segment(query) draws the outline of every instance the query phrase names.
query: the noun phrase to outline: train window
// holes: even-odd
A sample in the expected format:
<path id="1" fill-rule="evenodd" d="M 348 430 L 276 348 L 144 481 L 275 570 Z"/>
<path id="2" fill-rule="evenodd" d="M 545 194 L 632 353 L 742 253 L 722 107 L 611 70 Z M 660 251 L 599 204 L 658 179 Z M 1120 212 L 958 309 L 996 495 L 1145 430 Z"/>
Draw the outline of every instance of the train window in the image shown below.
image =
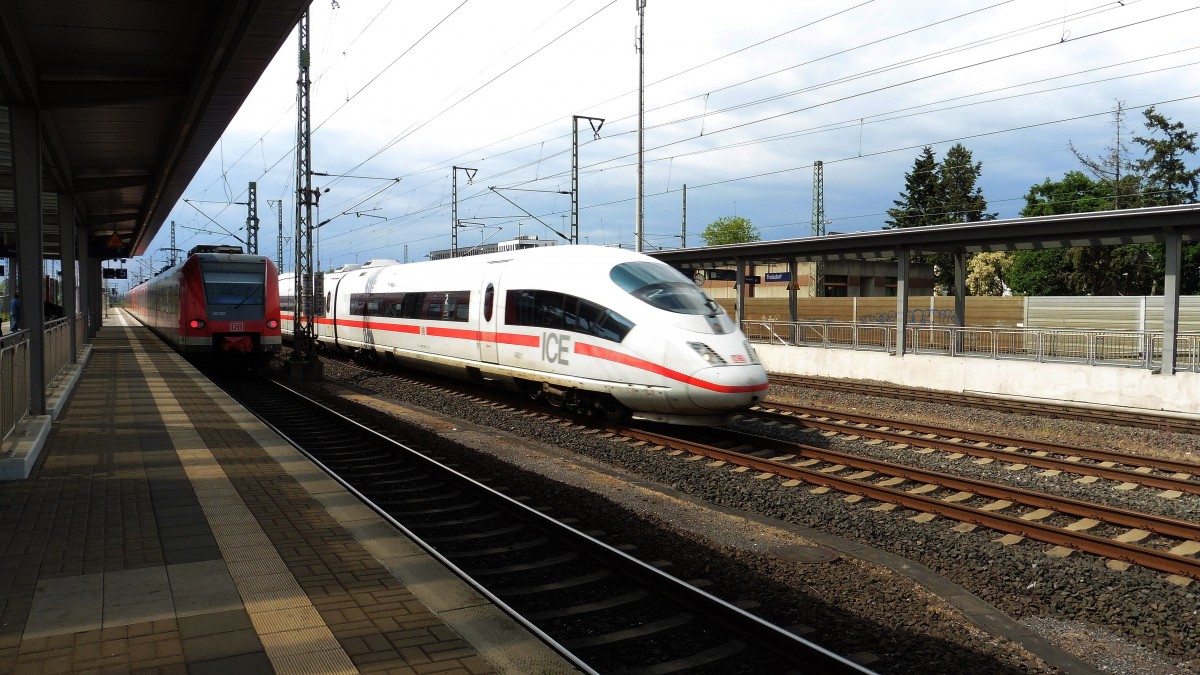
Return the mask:
<path id="1" fill-rule="evenodd" d="M 351 315 L 378 316 L 393 318 L 422 318 L 420 314 L 425 294 L 385 293 L 355 293 L 350 295 L 348 310 Z M 406 305 L 413 302 L 412 315 L 405 315 Z"/>
<path id="2" fill-rule="evenodd" d="M 584 302 L 574 296 L 565 295 L 562 313 L 563 319 L 563 327 L 568 330 L 587 333 L 589 329 L 589 321 L 579 313 L 579 305 Z"/>
<path id="3" fill-rule="evenodd" d="M 656 308 L 671 312 L 685 314 L 714 315 L 724 312 L 720 306 L 698 289 L 695 284 L 673 268 L 663 263 L 638 261 L 618 264 L 610 272 L 610 278 L 621 288 L 635 297 Z"/>
<path id="4" fill-rule="evenodd" d="M 201 261 L 200 268 L 204 281 L 204 290 L 206 303 L 211 316 L 227 320 L 258 319 L 262 318 L 265 301 L 265 265 L 261 262 L 235 262 Z"/>
<path id="5" fill-rule="evenodd" d="M 529 290 L 509 290 L 506 295 L 506 304 L 505 323 L 509 325 L 533 325 L 532 321 L 534 292 Z"/>
<path id="6" fill-rule="evenodd" d="M 264 287 L 262 275 L 253 272 L 249 273 L 225 272 L 210 272 L 205 274 L 205 286 L 206 296 L 209 304 L 226 305 L 262 304 Z"/>
<path id="7" fill-rule="evenodd" d="M 484 320 L 490 322 L 492 318 L 494 308 L 495 292 L 493 284 L 489 283 L 486 288 L 484 296 L 483 312 Z"/>
<path id="8" fill-rule="evenodd" d="M 551 291 L 533 290 L 509 290 L 506 296 L 505 324 L 568 330 L 620 343 L 632 328 L 634 324 L 621 315 L 593 302 L 569 295 Z"/>
<path id="9" fill-rule="evenodd" d="M 579 303 L 579 315 L 586 323 L 586 330 L 581 326 L 580 331 L 604 339 L 616 342 L 621 342 L 634 325 L 634 324 L 618 313 L 586 300 L 581 299 Z"/>
<path id="10" fill-rule="evenodd" d="M 442 317 L 444 320 L 465 322 L 468 318 L 469 311 L 470 295 L 469 291 L 453 291 L 444 294 L 445 304 Z"/>
<path id="11" fill-rule="evenodd" d="M 563 328 L 563 312 L 564 294 L 551 291 L 537 291 L 535 298 L 535 325 L 556 330 Z"/>
<path id="12" fill-rule="evenodd" d="M 425 293 L 406 293 L 403 299 L 401 309 L 401 317 L 411 319 L 422 318 L 422 308 L 425 303 Z"/>

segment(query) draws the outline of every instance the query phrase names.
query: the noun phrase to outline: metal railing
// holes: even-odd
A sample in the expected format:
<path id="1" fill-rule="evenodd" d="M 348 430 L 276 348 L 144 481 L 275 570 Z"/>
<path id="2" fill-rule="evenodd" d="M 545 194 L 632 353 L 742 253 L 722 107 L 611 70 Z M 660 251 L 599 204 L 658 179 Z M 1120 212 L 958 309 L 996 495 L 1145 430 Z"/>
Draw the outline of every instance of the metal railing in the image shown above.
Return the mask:
<path id="1" fill-rule="evenodd" d="M 1156 369 L 1162 365 L 1162 333 L 1150 331 L 1111 331 L 1056 329 L 931 326 L 914 326 L 906 329 L 906 353 L 935 354 L 956 357 L 1024 360 Z M 785 345 L 888 352 L 895 353 L 898 341 L 895 324 L 812 321 L 791 322 L 779 321 L 743 321 L 742 328 L 750 341 Z M 1176 372 L 1200 372 L 1200 333 L 1185 333 L 1176 336 Z"/>
<path id="2" fill-rule="evenodd" d="M 0 439 L 6 439 L 29 413 L 31 406 L 30 379 L 31 375 L 30 334 L 29 330 L 20 330 L 0 338 Z M 44 323 L 43 383 L 47 391 L 55 379 L 62 374 L 72 360 L 70 322 L 64 318 Z"/>
<path id="3" fill-rule="evenodd" d="M 29 344 L 27 331 L 19 331 L 0 338 L 0 439 L 7 438 L 29 411 L 30 405 L 29 374 Z"/>
<path id="4" fill-rule="evenodd" d="M 62 373 L 71 360 L 71 344 L 70 323 L 67 318 L 62 318 L 44 323 L 45 347 L 43 370 L 43 380 L 45 385 L 48 389 L 54 379 Z"/>

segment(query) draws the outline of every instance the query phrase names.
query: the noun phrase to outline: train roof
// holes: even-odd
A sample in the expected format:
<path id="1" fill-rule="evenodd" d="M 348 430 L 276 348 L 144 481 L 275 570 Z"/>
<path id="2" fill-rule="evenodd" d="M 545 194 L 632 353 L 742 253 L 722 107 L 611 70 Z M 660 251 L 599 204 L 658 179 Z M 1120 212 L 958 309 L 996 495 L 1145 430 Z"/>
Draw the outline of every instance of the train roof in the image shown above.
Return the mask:
<path id="1" fill-rule="evenodd" d="M 653 260 L 643 254 L 620 248 L 590 245 L 572 245 L 570 246 L 556 246 L 534 247 L 435 261 L 428 261 L 412 264 L 421 266 L 430 265 L 453 265 L 472 266 L 482 264 L 495 264 L 510 260 L 519 262 L 532 261 L 554 261 L 558 264 L 566 262 L 586 262 L 590 264 L 601 262 L 612 264 L 640 259 Z"/>
<path id="2" fill-rule="evenodd" d="M 239 254 L 244 253 L 244 249 L 240 246 L 223 244 L 222 245 L 202 244 L 194 247 L 188 251 L 188 256 L 200 253 L 234 253 Z"/>
<path id="3" fill-rule="evenodd" d="M 235 253 L 202 252 L 193 254 L 188 258 L 204 261 L 262 261 L 268 259 L 268 256 L 256 254 L 248 254 L 239 252 Z"/>
<path id="4" fill-rule="evenodd" d="M 402 283 L 408 285 L 419 279 L 418 285 L 456 283 L 468 279 L 478 279 L 489 275 L 488 268 L 495 266 L 494 273 L 504 275 L 511 283 L 543 285 L 549 284 L 565 292 L 579 293 L 587 289 L 594 290 L 598 278 L 608 279 L 610 269 L 622 263 L 639 261 L 666 265 L 644 254 L 613 247 L 580 245 L 531 248 L 448 259 L 385 266 L 372 269 L 364 268 L 348 272 L 327 274 L 326 278 L 349 278 L 368 274 L 374 277 L 376 284 Z"/>

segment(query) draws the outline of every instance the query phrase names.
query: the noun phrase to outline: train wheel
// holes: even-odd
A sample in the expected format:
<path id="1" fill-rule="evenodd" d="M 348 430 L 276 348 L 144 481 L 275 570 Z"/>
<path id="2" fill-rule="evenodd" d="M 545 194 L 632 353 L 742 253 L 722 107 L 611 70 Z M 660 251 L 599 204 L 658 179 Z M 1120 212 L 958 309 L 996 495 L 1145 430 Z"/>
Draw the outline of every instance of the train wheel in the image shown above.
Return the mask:
<path id="1" fill-rule="evenodd" d="M 606 426 L 613 426 L 622 424 L 628 421 L 631 415 L 629 409 L 622 405 L 614 399 L 605 396 L 598 399 L 592 409 L 593 416 L 597 423 Z"/>

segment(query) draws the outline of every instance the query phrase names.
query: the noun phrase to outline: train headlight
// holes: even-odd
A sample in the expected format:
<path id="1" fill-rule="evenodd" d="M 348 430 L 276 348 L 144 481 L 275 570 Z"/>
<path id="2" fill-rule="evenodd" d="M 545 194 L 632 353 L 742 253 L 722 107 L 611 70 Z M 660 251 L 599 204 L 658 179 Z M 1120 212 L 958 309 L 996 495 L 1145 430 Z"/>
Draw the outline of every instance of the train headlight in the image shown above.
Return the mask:
<path id="1" fill-rule="evenodd" d="M 727 363 L 719 355 L 706 344 L 695 342 L 689 342 L 688 345 L 703 359 L 711 365 L 724 365 Z"/>
<path id="2" fill-rule="evenodd" d="M 206 322 L 201 319 L 193 319 L 188 324 L 190 328 L 195 329 L 201 329 L 206 326 Z"/>
<path id="3" fill-rule="evenodd" d="M 272 319 L 266 321 L 266 326 L 270 329 L 274 329 L 279 327 L 279 321 Z"/>

